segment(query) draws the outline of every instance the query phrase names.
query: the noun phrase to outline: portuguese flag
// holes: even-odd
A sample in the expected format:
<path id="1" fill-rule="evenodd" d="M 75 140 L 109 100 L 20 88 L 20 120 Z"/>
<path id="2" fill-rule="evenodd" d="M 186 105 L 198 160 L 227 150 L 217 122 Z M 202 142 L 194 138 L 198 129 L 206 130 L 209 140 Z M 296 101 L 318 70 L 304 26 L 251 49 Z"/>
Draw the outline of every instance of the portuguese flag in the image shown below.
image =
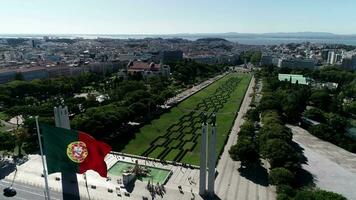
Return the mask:
<path id="1" fill-rule="evenodd" d="M 110 152 L 111 148 L 110 146 L 102 142 L 96 140 L 91 136 L 85 133 L 79 131 L 71 130 L 45 125 L 41 125 L 40 130 L 43 140 L 44 153 L 46 156 L 47 168 L 49 174 L 57 172 L 79 173 L 83 173 L 90 169 L 91 169 L 97 172 L 103 177 L 107 177 L 107 167 L 104 158 Z"/>

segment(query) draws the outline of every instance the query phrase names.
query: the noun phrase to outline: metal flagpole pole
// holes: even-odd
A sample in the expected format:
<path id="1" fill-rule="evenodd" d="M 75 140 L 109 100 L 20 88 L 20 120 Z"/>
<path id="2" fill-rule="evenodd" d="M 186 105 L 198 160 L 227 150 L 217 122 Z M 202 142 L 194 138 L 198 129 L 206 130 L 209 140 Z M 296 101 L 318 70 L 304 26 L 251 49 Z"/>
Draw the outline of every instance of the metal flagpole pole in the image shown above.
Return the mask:
<path id="1" fill-rule="evenodd" d="M 50 200 L 50 196 L 48 184 L 47 173 L 45 165 L 43 152 L 41 138 L 40 133 L 38 120 L 38 116 L 34 117 L 36 118 L 36 125 L 38 137 L 40 149 L 41 156 L 43 167 L 43 171 L 45 182 L 45 187 L 48 200 Z"/>

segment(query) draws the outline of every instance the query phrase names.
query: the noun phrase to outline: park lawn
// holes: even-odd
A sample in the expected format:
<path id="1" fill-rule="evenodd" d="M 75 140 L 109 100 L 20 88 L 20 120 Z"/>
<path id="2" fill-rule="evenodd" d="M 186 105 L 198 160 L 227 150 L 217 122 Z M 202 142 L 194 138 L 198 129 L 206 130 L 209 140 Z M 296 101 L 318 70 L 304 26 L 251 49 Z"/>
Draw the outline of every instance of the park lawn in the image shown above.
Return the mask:
<path id="1" fill-rule="evenodd" d="M 178 121 L 181 116 L 187 113 L 189 109 L 194 109 L 197 104 L 203 99 L 210 96 L 223 83 L 232 77 L 239 77 L 240 81 L 237 86 L 234 93 L 232 93 L 227 103 L 224 104 L 224 107 L 219 110 L 217 117 L 217 154 L 220 153 L 227 138 L 237 112 L 242 101 L 248 85 L 252 76 L 248 74 L 240 74 L 234 73 L 228 75 L 204 89 L 193 95 L 181 103 L 177 106 L 172 108 L 169 112 L 164 114 L 158 119 L 154 120 L 149 124 L 143 126 L 137 134 L 135 139 L 131 140 L 128 145 L 124 148 L 123 152 L 133 154 L 140 155 L 151 146 L 150 144 L 157 136 L 165 134 L 167 129 L 174 123 Z M 200 139 L 198 139 L 198 145 L 194 148 L 192 152 L 188 152 L 183 158 L 181 162 L 198 165 L 199 161 Z M 160 155 L 152 152 L 149 156 L 152 157 Z M 199 133 L 200 129 L 198 129 Z M 156 152 L 156 148 L 154 152 Z"/>
<path id="2" fill-rule="evenodd" d="M 183 150 L 188 150 L 192 149 L 193 145 L 194 147 L 194 142 L 186 142 L 183 147 Z"/>
<path id="3" fill-rule="evenodd" d="M 144 126 L 140 129 L 138 133 L 136 133 L 136 138 L 130 141 L 128 145 L 127 144 L 122 152 L 129 153 L 139 155 L 143 153 L 150 146 L 150 142 L 156 137 L 164 134 L 169 126 L 174 122 L 178 120 L 181 116 L 185 114 L 184 110 L 181 110 L 180 107 L 187 109 L 193 109 L 200 99 L 208 97 L 212 93 L 220 86 L 219 85 L 234 75 L 229 75 L 212 84 L 209 87 L 205 88 L 182 102 L 177 106 L 172 108 L 168 113 L 164 113 L 160 118 L 152 121 L 151 123 Z"/>
<path id="4" fill-rule="evenodd" d="M 157 147 L 153 150 L 155 151 L 152 151 L 149 155 L 149 157 L 157 158 L 160 154 L 166 150 L 166 148 L 164 147 Z"/>
<path id="5" fill-rule="evenodd" d="M 159 138 L 156 142 L 155 140 L 155 145 L 159 145 L 159 146 L 163 145 L 166 141 L 166 139 L 164 138 Z"/>
<path id="6" fill-rule="evenodd" d="M 167 159 L 165 160 L 173 160 L 178 156 L 181 151 L 177 149 L 171 149 L 169 153 L 167 154 L 165 158 Z"/>
<path id="7" fill-rule="evenodd" d="M 181 143 L 181 141 L 179 140 L 172 140 L 168 145 L 168 147 L 177 148 Z"/>

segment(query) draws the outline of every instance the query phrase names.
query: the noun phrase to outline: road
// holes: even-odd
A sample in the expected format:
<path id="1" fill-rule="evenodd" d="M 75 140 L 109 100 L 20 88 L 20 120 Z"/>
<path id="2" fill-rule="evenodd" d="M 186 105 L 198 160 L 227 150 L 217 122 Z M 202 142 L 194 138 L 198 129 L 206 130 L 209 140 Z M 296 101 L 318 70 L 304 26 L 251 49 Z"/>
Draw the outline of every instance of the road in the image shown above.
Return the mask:
<path id="1" fill-rule="evenodd" d="M 293 140 L 303 148 L 304 155 L 308 160 L 307 164 L 303 164 L 303 168 L 308 171 L 313 175 L 316 186 L 320 188 L 342 194 L 347 198 L 351 200 L 356 200 L 356 192 L 355 188 L 356 182 L 356 154 L 347 151 L 333 144 L 324 141 L 312 135 L 307 131 L 297 126 L 287 125 L 291 128 L 293 135 Z"/>
<path id="2" fill-rule="evenodd" d="M 29 186 L 25 184 L 18 183 L 14 183 L 13 187 L 16 189 L 17 193 L 17 195 L 13 197 L 6 197 L 1 194 L 0 199 L 4 199 L 23 200 L 45 200 L 44 191 L 44 189 L 42 188 L 37 187 L 33 186 Z M 11 184 L 11 182 L 5 180 L 1 180 L 0 183 L 0 188 L 1 192 L 2 192 L 4 188 L 9 187 Z M 57 192 L 51 191 L 51 199 L 56 200 L 60 200 L 62 195 L 63 194 L 61 194 Z"/>
<path id="3" fill-rule="evenodd" d="M 251 102 L 252 97 L 249 95 L 253 93 L 253 88 L 255 80 L 256 79 L 252 78 L 236 119 L 223 153 L 219 162 L 217 168 L 218 175 L 215 182 L 215 190 L 218 197 L 223 200 L 273 200 L 276 198 L 275 193 L 275 188 L 268 185 L 266 179 L 268 177 L 261 177 L 266 175 L 267 173 L 266 167 L 262 168 L 262 171 L 265 170 L 265 173 L 260 173 L 261 170 L 253 170 L 247 173 L 249 175 L 242 175 L 238 170 L 240 167 L 240 162 L 233 161 L 230 157 L 228 152 L 232 145 L 233 145 L 237 142 L 239 128 L 243 122 L 243 117 L 247 111 Z M 267 162 L 263 161 L 264 166 L 267 166 Z"/>

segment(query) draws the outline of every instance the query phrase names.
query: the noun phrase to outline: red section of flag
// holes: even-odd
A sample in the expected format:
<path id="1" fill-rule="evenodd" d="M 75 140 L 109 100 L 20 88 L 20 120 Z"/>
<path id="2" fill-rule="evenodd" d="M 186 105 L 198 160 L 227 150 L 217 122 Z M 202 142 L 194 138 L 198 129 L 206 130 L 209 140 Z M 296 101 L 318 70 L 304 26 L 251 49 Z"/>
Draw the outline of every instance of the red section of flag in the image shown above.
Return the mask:
<path id="1" fill-rule="evenodd" d="M 81 141 L 85 143 L 88 151 L 88 154 L 84 161 L 79 165 L 79 173 L 81 174 L 85 172 L 90 169 L 95 171 L 99 173 L 101 177 L 107 177 L 107 166 L 104 160 L 105 156 L 111 151 L 111 147 L 105 143 L 96 140 L 91 136 L 83 132 L 78 131 L 78 137 L 79 141 Z"/>

